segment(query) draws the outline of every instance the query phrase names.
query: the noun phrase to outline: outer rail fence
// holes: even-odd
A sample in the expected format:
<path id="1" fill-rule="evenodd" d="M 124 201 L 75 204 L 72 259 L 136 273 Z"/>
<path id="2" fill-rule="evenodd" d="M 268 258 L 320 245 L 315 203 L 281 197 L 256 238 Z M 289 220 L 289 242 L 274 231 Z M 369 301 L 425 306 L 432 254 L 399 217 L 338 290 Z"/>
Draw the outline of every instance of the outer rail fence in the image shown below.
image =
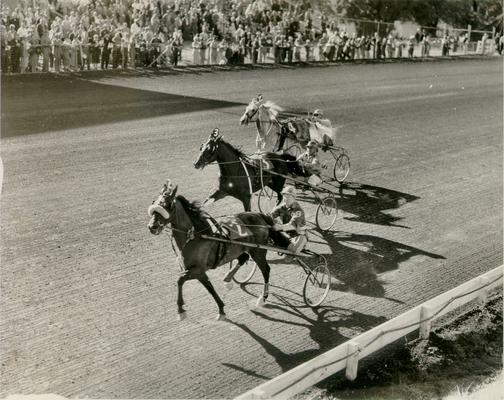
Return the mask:
<path id="1" fill-rule="evenodd" d="M 410 55 L 408 40 L 396 41 L 392 47 L 382 50 L 381 55 L 377 55 L 375 45 L 346 48 L 345 46 L 335 46 L 331 56 L 327 56 L 325 47 L 317 44 L 311 44 L 289 48 L 268 46 L 239 48 L 233 45 L 222 48 L 192 48 L 188 42 L 181 46 L 175 46 L 165 43 L 142 46 L 104 46 L 86 44 L 70 45 L 66 44 L 56 45 L 50 44 L 44 45 L 23 43 L 2 47 L 2 64 L 1 73 L 70 72 L 90 70 L 133 69 L 220 65 L 288 64 L 302 62 L 329 62 L 345 60 L 406 59 L 444 56 L 440 39 L 433 39 L 427 49 L 420 44 L 415 44 Z M 493 38 L 485 41 L 474 41 L 456 47 L 452 42 L 447 55 L 459 56 L 470 55 L 491 55 L 496 53 L 496 47 Z"/>
<path id="2" fill-rule="evenodd" d="M 330 350 L 271 380 L 264 383 L 237 397 L 236 400 L 265 399 L 287 399 L 315 384 L 344 369 L 346 370 L 346 377 L 352 381 L 357 377 L 358 361 L 413 331 L 419 329 L 421 338 L 428 338 L 432 321 L 465 304 L 477 298 L 483 303 L 486 299 L 487 295 L 490 290 L 502 284 L 504 266 L 502 265 L 434 298 L 393 319 L 382 324 Z"/>

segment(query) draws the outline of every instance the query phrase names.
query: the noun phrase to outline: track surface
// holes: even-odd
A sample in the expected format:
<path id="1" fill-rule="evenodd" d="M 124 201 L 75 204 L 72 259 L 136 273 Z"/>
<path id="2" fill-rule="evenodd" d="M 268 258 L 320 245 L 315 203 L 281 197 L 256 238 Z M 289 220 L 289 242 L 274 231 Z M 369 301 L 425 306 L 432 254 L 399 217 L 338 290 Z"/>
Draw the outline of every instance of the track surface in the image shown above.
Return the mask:
<path id="1" fill-rule="evenodd" d="M 235 396 L 428 299 L 502 263 L 502 60 L 370 65 L 200 74 L 93 77 L 2 77 L 2 157 L 4 168 L 1 208 L 1 397 L 15 393 L 55 393 L 70 397 L 119 398 L 218 398 Z M 338 195 L 342 216 L 333 234 L 312 233 L 313 247 L 329 257 L 334 283 L 324 306 L 314 310 L 304 307 L 301 296 L 303 278 L 300 268 L 271 256 L 272 276 L 270 307 L 254 310 L 255 298 L 261 290 L 259 273 L 249 285 L 227 292 L 221 281 L 225 268 L 214 270 L 209 275 L 225 302 L 230 323 L 214 322 L 217 309 L 209 294 L 196 281 L 185 284 L 188 321 L 177 322 L 175 302 L 177 268 L 167 236 L 154 237 L 147 231 L 147 209 L 167 177 L 179 183 L 179 192 L 190 199 L 204 199 L 216 183 L 217 169 L 214 165 L 198 172 L 192 167 L 199 145 L 214 127 L 219 126 L 226 139 L 253 152 L 254 128 L 237 126 L 245 105 L 257 92 L 291 110 L 321 109 L 339 128 L 338 144 L 348 149 L 353 163 L 349 183 Z M 212 205 L 208 210 L 215 216 L 241 210 L 237 201 L 227 199 Z M 315 206 L 306 202 L 307 213 L 314 216 Z"/>

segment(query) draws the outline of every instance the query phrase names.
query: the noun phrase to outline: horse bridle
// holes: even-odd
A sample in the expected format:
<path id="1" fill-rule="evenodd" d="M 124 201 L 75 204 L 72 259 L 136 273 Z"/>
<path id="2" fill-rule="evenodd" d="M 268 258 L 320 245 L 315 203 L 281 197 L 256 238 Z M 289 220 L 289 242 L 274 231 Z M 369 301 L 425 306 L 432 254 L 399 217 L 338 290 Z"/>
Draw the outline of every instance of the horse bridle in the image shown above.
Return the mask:
<path id="1" fill-rule="evenodd" d="M 255 110 L 254 109 L 251 115 L 247 112 L 245 114 L 247 118 L 247 123 L 252 122 L 252 118 L 258 113 L 259 109 L 264 105 L 260 104 L 259 104 Z"/>

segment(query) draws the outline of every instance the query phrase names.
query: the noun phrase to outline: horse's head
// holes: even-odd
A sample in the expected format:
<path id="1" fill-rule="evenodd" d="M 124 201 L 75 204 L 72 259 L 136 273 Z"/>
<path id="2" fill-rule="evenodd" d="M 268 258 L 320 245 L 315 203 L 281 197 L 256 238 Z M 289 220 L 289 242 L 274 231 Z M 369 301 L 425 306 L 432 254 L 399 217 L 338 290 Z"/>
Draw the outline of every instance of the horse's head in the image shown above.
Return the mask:
<path id="1" fill-rule="evenodd" d="M 157 198 L 148 209 L 148 215 L 151 217 L 148 226 L 151 233 L 155 235 L 159 235 L 167 224 L 171 222 L 173 215 L 176 192 L 177 192 L 178 186 L 173 187 L 170 180 L 167 180 Z"/>
<path id="2" fill-rule="evenodd" d="M 200 152 L 197 159 L 194 164 L 196 169 L 203 169 L 207 165 L 217 160 L 217 149 L 221 141 L 222 137 L 219 132 L 219 128 L 215 128 L 211 134 L 206 142 L 200 146 Z"/>
<path id="3" fill-rule="evenodd" d="M 240 119 L 240 124 L 243 125 L 247 125 L 258 112 L 263 102 L 263 96 L 259 93 L 256 98 L 255 96 L 247 106 L 244 113 Z"/>

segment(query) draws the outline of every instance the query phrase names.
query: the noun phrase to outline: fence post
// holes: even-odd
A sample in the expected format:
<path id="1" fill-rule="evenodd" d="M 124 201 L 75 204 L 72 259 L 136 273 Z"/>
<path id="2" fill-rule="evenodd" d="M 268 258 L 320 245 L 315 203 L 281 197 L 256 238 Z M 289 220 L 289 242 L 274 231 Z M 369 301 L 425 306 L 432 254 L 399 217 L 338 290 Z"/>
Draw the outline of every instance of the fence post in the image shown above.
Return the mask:
<path id="1" fill-rule="evenodd" d="M 357 375 L 359 355 L 359 344 L 356 342 L 349 342 L 347 347 L 348 351 L 349 358 L 347 359 L 345 376 L 348 380 L 352 381 L 356 379 Z"/>
<path id="2" fill-rule="evenodd" d="M 428 338 L 430 333 L 431 327 L 432 308 L 428 306 L 421 306 L 420 315 L 420 324 L 419 328 L 420 332 L 420 336 L 423 340 Z"/>
<path id="3" fill-rule="evenodd" d="M 469 50 L 470 43 L 471 37 L 471 31 L 472 27 L 471 24 L 468 24 L 467 40 L 466 47 L 466 54 Z"/>
<path id="4" fill-rule="evenodd" d="M 478 296 L 478 300 L 477 300 L 480 307 L 484 307 L 486 303 L 488 296 L 488 289 L 486 288 L 482 288 Z M 477 283 L 478 287 L 482 287 L 489 284 L 490 280 L 489 279 L 485 277 L 480 277 L 482 278 L 479 278 Z"/>

